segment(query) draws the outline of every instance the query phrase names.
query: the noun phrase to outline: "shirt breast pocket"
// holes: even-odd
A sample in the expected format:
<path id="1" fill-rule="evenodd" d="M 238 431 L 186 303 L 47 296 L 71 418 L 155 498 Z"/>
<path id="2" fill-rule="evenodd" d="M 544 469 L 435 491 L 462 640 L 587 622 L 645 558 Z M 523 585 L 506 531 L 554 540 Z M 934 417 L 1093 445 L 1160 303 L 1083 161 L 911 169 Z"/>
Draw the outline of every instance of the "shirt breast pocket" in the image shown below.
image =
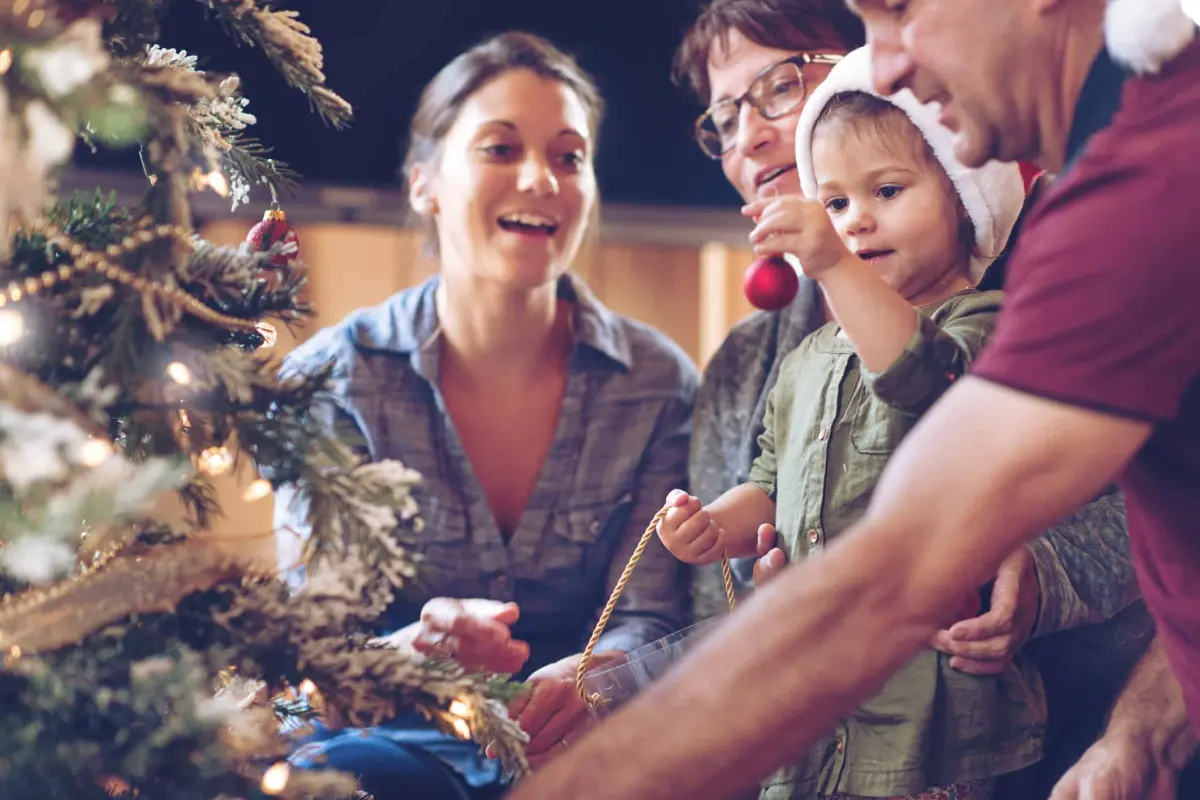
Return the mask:
<path id="1" fill-rule="evenodd" d="M 855 450 L 862 455 L 890 456 L 897 448 L 904 436 L 916 420 L 889 406 L 874 396 L 864 381 L 860 381 L 854 392 L 847 410 L 847 418 L 851 425 L 851 441 Z"/>
<path id="2" fill-rule="evenodd" d="M 633 504 L 632 494 L 625 493 L 615 501 L 573 505 L 553 513 L 551 534 L 548 538 L 543 565 L 549 579 L 577 583 L 582 580 L 589 585 L 606 575 L 629 522 Z"/>

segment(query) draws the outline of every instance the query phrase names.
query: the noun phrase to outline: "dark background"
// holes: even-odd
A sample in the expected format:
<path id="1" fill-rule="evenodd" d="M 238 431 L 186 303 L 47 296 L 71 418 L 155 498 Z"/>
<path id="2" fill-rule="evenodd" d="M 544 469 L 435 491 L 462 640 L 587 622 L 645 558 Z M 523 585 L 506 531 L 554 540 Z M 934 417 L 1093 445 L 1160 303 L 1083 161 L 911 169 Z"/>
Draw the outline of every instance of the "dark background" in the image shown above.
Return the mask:
<path id="1" fill-rule="evenodd" d="M 737 196 L 724 180 L 718 163 L 705 158 L 691 138 L 691 124 L 701 109 L 697 101 L 669 81 L 673 52 L 699 9 L 698 0 L 374 0 L 289 0 L 276 6 L 295 9 L 324 47 L 327 84 L 354 105 L 356 115 L 349 128 L 337 132 L 325 126 L 301 93 L 286 86 L 257 48 L 237 44 L 197 1 L 172 0 L 158 44 L 198 55 L 200 68 L 240 74 L 249 110 L 259 121 L 247 131 L 275 149 L 275 156 L 291 164 L 305 181 L 360 186 L 396 186 L 404 135 L 422 86 L 455 55 L 491 33 L 520 28 L 546 36 L 575 57 L 596 78 L 609 109 L 601 131 L 597 169 L 602 195 L 607 202 L 684 206 L 737 207 Z M 138 166 L 133 154 L 83 155 L 77 161 L 82 166 Z"/>

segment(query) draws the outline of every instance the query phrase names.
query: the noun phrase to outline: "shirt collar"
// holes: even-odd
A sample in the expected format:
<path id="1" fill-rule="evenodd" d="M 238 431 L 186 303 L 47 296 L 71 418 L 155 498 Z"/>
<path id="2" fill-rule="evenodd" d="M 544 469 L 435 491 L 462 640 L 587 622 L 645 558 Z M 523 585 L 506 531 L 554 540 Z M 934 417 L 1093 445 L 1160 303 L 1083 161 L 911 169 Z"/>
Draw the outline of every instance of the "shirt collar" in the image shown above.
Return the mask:
<path id="1" fill-rule="evenodd" d="M 1092 66 L 1086 79 L 1076 106 L 1067 141 L 1065 167 L 1060 177 L 1068 172 L 1082 153 L 1091 137 L 1108 126 L 1120 107 L 1124 84 L 1131 74 L 1113 59 L 1106 48 L 1102 48 Z"/>
<path id="2" fill-rule="evenodd" d="M 435 275 L 417 287 L 398 293 L 359 319 L 350 332 L 356 345 L 367 349 L 408 354 L 424 349 L 431 344 L 440 331 L 434 295 L 441 279 Z M 568 272 L 557 280 L 557 296 L 573 303 L 576 308 L 574 330 L 576 357 L 583 352 L 592 352 L 625 370 L 632 368 L 632 354 L 628 334 L 619 316 L 602 304 L 580 279 Z"/>

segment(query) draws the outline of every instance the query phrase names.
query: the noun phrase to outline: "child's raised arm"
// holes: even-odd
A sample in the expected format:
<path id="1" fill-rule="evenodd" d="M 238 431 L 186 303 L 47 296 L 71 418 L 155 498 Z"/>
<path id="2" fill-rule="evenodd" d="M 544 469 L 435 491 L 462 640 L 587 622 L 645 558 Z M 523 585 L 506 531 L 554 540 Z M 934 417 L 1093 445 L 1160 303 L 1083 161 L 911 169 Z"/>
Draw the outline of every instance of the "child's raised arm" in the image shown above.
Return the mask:
<path id="1" fill-rule="evenodd" d="M 918 314 L 910 302 L 885 283 L 873 266 L 849 251 L 837 233 L 824 207 L 818 202 L 796 195 L 788 195 L 750 204 L 742 212 L 758 222 L 750 237 L 758 256 L 791 253 L 799 259 L 805 274 L 819 284 L 832 314 L 849 338 L 865 368 L 874 373 L 883 372 L 902 355 L 918 329 Z"/>

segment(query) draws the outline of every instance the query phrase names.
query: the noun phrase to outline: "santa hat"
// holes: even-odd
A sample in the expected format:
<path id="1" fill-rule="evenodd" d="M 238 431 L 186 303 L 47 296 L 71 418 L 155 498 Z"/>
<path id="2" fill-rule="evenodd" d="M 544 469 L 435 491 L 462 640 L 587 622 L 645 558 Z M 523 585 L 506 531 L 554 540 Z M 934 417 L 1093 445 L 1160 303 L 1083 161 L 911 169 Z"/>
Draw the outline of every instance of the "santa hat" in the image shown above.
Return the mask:
<path id="1" fill-rule="evenodd" d="M 1140 74 L 1155 74 L 1186 47 L 1196 35 L 1196 24 L 1184 9 L 1183 0 L 1109 0 L 1105 20 L 1105 40 L 1109 52 L 1115 60 Z"/>
<path id="2" fill-rule="evenodd" d="M 799 120 L 795 139 L 798 170 L 804 195 L 817 197 L 817 184 L 812 161 L 812 137 L 816 121 L 825 107 L 835 95 L 842 92 L 859 91 L 880 98 L 902 110 L 921 133 L 954 186 L 973 225 L 976 245 L 970 266 L 971 280 L 978 282 L 988 267 L 1003 251 L 1021 211 L 1026 197 L 1020 169 L 1016 164 L 992 161 L 980 168 L 967 168 L 954 156 L 952 135 L 939 121 L 939 106 L 921 104 L 908 89 L 884 98 L 873 89 L 869 48 L 864 46 L 850 53 L 833 68 L 826 79 L 813 92 L 806 104 Z"/>

